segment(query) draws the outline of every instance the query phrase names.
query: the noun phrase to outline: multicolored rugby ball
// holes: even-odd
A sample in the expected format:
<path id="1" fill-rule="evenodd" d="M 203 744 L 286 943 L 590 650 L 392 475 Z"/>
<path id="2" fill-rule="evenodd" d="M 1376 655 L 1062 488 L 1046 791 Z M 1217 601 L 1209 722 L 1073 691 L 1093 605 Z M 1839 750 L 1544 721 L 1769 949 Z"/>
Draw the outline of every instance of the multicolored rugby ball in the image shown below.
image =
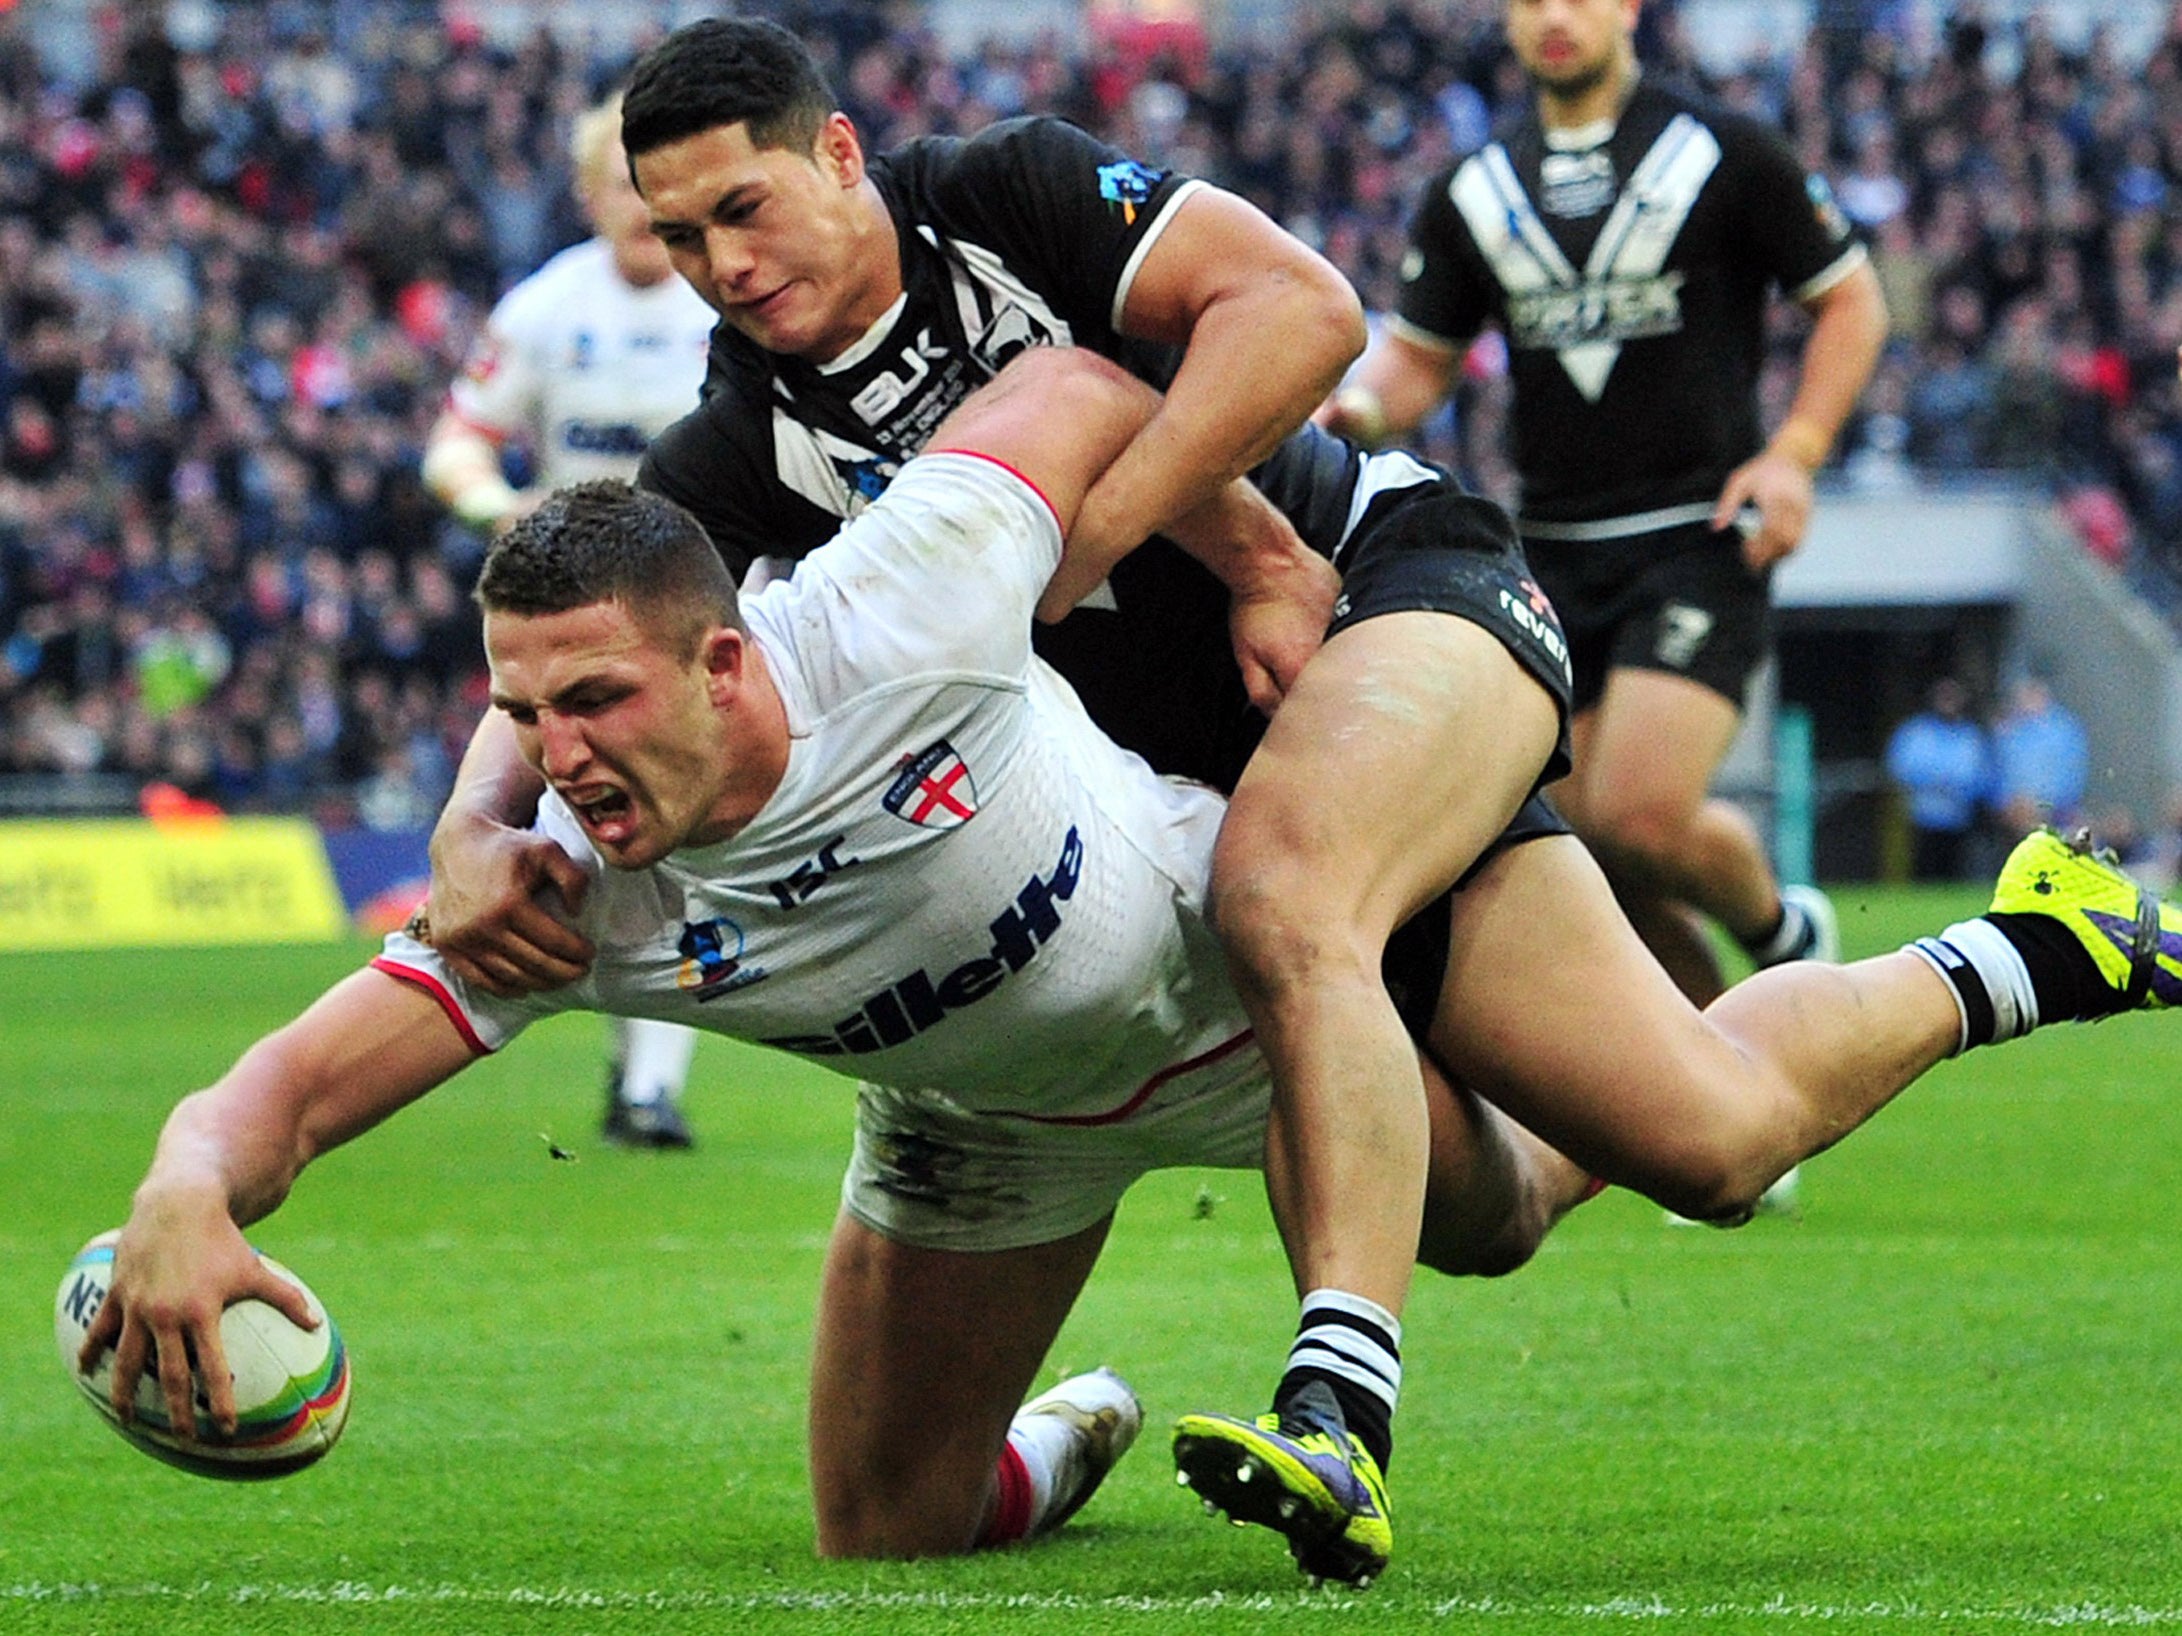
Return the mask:
<path id="1" fill-rule="evenodd" d="M 158 1459 L 202 1476 L 244 1480 L 283 1476 L 316 1462 L 333 1447 L 347 1423 L 352 1378 L 341 1335 L 315 1295 L 288 1268 L 261 1254 L 263 1265 L 299 1288 L 320 1325 L 307 1331 L 264 1302 L 249 1300 L 229 1307 L 221 1317 L 220 1335 L 234 1383 L 237 1426 L 232 1436 L 222 1436 L 211 1423 L 209 1398 L 200 1376 L 194 1393 L 197 1436 L 187 1438 L 173 1429 L 154 1366 L 148 1366 L 136 1389 L 134 1423 L 123 1423 L 112 1402 L 113 1353 L 109 1347 L 90 1374 L 76 1366 L 82 1342 L 109 1290 L 118 1230 L 97 1235 L 74 1257 L 58 1289 L 55 1310 L 55 1339 L 65 1369 L 100 1417 L 135 1446 Z"/>

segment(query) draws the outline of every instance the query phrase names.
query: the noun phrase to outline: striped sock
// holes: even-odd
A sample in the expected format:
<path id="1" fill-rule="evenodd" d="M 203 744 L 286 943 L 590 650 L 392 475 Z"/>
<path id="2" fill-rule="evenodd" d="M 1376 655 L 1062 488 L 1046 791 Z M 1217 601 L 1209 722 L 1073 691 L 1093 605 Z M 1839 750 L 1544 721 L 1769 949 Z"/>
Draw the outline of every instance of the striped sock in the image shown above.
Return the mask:
<path id="1" fill-rule="evenodd" d="M 1283 1414 L 1299 1409 L 1326 1417 L 1327 1410 L 1361 1441 L 1384 1471 L 1390 1460 L 1392 1443 L 1391 1423 L 1400 1387 L 1400 1321 L 1373 1301 L 1334 1288 L 1312 1290 L 1303 1300 L 1297 1334 L 1275 1400 L 1275 1409 Z"/>
<path id="2" fill-rule="evenodd" d="M 1962 1025 L 1956 1055 L 1975 1046 L 2018 1038 L 2037 1026 L 2040 1019 L 2038 996 L 2021 952 L 1992 920 L 1982 917 L 1952 925 L 1935 937 L 1920 938 L 1906 948 L 1923 959 L 1951 986 Z"/>

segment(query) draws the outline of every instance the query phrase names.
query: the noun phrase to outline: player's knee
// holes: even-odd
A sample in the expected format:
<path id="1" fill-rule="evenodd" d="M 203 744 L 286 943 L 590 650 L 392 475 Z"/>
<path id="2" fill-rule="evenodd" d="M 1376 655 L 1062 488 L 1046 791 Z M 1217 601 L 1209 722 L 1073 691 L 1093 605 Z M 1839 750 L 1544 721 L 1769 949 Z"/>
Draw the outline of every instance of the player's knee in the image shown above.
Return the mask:
<path id="1" fill-rule="evenodd" d="M 822 1485 L 815 1498 L 817 1555 L 830 1560 L 900 1559 L 965 1553 L 973 1549 L 977 1519 L 963 1505 L 920 1503 L 916 1491 L 887 1493 L 883 1483 Z"/>
<path id="2" fill-rule="evenodd" d="M 1354 930 L 1339 914 L 1309 900 L 1304 883 L 1286 869 L 1269 869 L 1222 877 L 1216 872 L 1208 903 L 1209 918 L 1227 956 L 1234 978 L 1247 997 L 1275 997 L 1304 988 L 1320 987 L 1349 977 L 1377 979 L 1376 956 L 1368 957 Z"/>
<path id="3" fill-rule="evenodd" d="M 1667 1156 L 1668 1162 L 1649 1191 L 1656 1202 L 1689 1219 L 1724 1227 L 1741 1226 L 1753 1216 L 1763 1192 L 1784 1168 L 1750 1150 L 1721 1144 L 1684 1148 Z"/>
<path id="4" fill-rule="evenodd" d="M 1551 1209 L 1543 1199 L 1530 1200 L 1486 1231 L 1452 1231 L 1428 1218 L 1419 1245 L 1418 1264 L 1448 1276 L 1495 1278 L 1516 1272 L 1532 1259 L 1552 1224 Z"/>
<path id="5" fill-rule="evenodd" d="M 1582 835 L 1610 872 L 1649 874 L 1673 865 L 1683 852 L 1695 810 L 1680 802 L 1661 798 L 1617 799 L 1595 800 L 1585 817 Z"/>

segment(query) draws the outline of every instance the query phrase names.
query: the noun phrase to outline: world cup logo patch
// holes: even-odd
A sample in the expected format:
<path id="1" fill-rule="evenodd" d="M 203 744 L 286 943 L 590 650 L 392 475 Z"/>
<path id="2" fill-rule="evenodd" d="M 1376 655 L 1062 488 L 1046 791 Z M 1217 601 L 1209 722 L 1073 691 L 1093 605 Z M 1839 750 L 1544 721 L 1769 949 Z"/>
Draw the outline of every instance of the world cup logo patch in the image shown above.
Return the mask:
<path id="1" fill-rule="evenodd" d="M 765 967 L 743 963 L 745 938 L 741 928 L 733 920 L 723 918 L 685 924 L 677 946 L 682 960 L 677 972 L 677 986 L 702 1003 L 761 980 L 768 974 Z"/>

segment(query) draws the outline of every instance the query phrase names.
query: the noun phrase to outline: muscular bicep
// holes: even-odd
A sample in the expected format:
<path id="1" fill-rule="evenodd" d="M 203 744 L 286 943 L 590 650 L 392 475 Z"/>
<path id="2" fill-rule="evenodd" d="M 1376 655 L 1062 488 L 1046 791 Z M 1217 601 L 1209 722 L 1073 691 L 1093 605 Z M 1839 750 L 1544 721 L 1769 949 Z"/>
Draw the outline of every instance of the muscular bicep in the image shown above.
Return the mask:
<path id="1" fill-rule="evenodd" d="M 1171 219 L 1149 246 L 1123 294 L 1118 328 L 1126 335 L 1173 345 L 1187 345 L 1198 319 L 1217 303 L 1256 291 L 1283 292 L 1333 308 L 1352 306 L 1356 298 L 1338 270 L 1242 198 L 1208 186 L 1199 186 L 1172 208 Z"/>

